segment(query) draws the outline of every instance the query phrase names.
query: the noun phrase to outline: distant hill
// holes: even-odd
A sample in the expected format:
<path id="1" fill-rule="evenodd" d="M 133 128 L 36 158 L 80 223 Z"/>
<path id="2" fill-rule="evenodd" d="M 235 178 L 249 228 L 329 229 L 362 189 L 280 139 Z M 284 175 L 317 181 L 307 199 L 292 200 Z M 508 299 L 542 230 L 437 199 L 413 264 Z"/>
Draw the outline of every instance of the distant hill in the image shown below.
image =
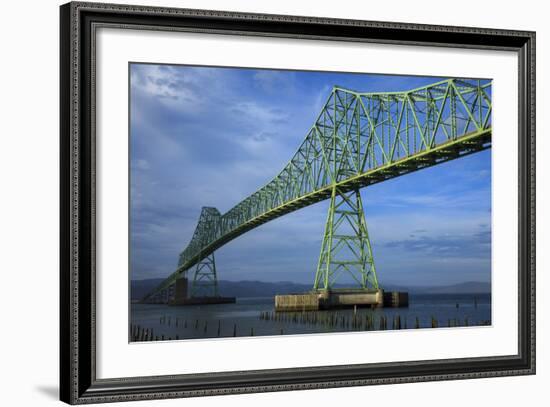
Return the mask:
<path id="1" fill-rule="evenodd" d="M 272 296 L 278 294 L 286 294 L 303 292 L 311 290 L 311 284 L 303 284 L 288 282 L 271 282 L 249 281 L 235 281 L 219 280 L 219 287 L 220 295 L 234 297 L 259 297 Z M 147 279 L 143 280 L 131 280 L 131 300 L 137 300 L 141 299 L 161 283 L 165 279 Z"/>
<path id="2" fill-rule="evenodd" d="M 249 281 L 234 281 L 220 280 L 219 285 L 220 295 L 224 296 L 245 297 L 264 297 L 273 296 L 277 294 L 287 294 L 305 292 L 311 290 L 311 284 L 304 284 L 289 282 L 271 282 Z M 440 286 L 409 286 L 385 285 L 383 288 L 387 291 L 407 291 L 411 294 L 478 294 L 491 292 L 491 287 L 489 283 L 483 282 L 465 282 L 459 284 Z M 164 279 L 131 280 L 131 300 L 138 300 L 142 298 L 161 283 Z"/>
<path id="3" fill-rule="evenodd" d="M 155 279 L 131 280 L 131 286 L 130 284 L 131 294 L 131 300 L 140 300 L 152 290 L 160 284 L 164 279 L 162 278 L 158 278 Z"/>
<path id="4" fill-rule="evenodd" d="M 444 286 L 426 287 L 411 287 L 410 290 L 412 292 L 422 293 L 441 294 L 482 294 L 491 292 L 491 287 L 490 283 L 484 282 L 466 282 L 458 284 Z"/>
<path id="5" fill-rule="evenodd" d="M 277 294 L 285 294 L 305 292 L 311 290 L 311 284 L 302 284 L 290 282 L 271 282 L 249 281 L 238 281 L 240 282 L 226 281 L 221 280 L 219 284 L 221 295 L 240 297 L 252 297 L 273 296 Z"/>

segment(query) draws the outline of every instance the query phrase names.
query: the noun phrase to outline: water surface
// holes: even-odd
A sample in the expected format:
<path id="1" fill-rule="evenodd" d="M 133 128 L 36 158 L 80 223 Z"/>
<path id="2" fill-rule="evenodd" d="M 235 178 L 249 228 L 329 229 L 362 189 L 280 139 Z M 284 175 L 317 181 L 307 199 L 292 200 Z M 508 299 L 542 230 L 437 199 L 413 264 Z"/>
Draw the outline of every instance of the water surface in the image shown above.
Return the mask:
<path id="1" fill-rule="evenodd" d="M 388 329 L 413 329 L 420 328 L 491 325 L 491 294 L 410 294 L 408 308 L 358 308 L 355 313 L 353 309 L 290 313 L 275 313 L 273 307 L 274 302 L 273 297 L 238 298 L 235 304 L 196 305 L 190 306 L 174 306 L 150 304 L 131 304 L 130 340 L 143 340 L 141 334 L 136 337 L 139 327 L 141 331 L 148 330 L 150 337 L 154 340 L 230 337 L 301 334 Z"/>

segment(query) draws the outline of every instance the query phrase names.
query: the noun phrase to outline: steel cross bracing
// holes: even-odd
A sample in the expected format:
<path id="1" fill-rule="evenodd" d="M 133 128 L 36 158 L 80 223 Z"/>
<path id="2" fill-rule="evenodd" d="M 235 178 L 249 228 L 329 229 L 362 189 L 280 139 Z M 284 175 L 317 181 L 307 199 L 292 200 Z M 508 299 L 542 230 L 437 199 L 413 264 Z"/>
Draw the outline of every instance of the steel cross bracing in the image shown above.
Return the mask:
<path id="1" fill-rule="evenodd" d="M 202 259 L 197 263 L 192 286 L 192 296 L 194 297 L 209 296 L 218 297 L 219 295 L 218 285 L 215 262 L 214 253 L 212 252 L 206 257 Z"/>
<path id="2" fill-rule="evenodd" d="M 324 106 L 294 155 L 279 174 L 272 180 L 222 215 L 214 208 L 203 208 L 197 227 L 190 242 L 180 255 L 177 269 L 158 287 L 148 297 L 156 294 L 173 284 L 178 276 L 231 240 L 262 224 L 293 211 L 331 197 L 335 188 L 342 194 L 379 182 L 489 148 L 491 144 L 491 80 L 449 79 L 404 92 L 387 92 L 365 93 L 334 86 Z"/>
<path id="3" fill-rule="evenodd" d="M 313 287 L 314 290 L 330 290 L 340 275 L 345 274 L 353 280 L 360 287 L 366 289 L 378 289 L 378 281 L 361 198 L 359 190 L 354 190 L 347 192 L 340 192 L 337 187 L 333 187 L 323 240 Z"/>

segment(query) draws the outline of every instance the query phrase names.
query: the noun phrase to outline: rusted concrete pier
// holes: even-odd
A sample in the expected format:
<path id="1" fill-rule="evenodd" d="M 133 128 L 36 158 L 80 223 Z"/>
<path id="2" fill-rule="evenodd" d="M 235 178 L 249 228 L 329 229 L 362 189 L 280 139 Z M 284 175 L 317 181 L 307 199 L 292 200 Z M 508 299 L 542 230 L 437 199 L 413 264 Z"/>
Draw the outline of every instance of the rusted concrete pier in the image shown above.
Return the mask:
<path id="1" fill-rule="evenodd" d="M 366 307 L 370 307 L 374 308 L 387 306 L 392 307 L 404 307 L 408 306 L 408 293 L 404 292 L 390 292 L 386 293 L 381 289 L 376 290 L 362 289 L 335 289 L 331 290 L 298 294 L 278 295 L 275 296 L 275 311 L 282 312 L 310 311 L 341 308 Z"/>
<path id="2" fill-rule="evenodd" d="M 275 311 L 312 311 L 319 310 L 320 301 L 319 300 L 319 295 L 315 293 L 306 293 L 302 294 L 276 295 L 275 298 Z"/>

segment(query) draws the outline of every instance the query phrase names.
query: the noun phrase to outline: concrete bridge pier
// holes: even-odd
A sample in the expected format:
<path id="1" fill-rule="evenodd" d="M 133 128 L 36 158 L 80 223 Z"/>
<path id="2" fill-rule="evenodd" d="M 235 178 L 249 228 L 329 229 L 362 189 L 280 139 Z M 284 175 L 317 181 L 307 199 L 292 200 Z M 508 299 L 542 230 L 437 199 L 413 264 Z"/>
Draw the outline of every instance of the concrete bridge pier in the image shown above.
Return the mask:
<path id="1" fill-rule="evenodd" d="M 343 308 L 364 307 L 370 307 L 374 308 L 383 307 L 408 307 L 408 293 L 404 292 L 390 292 L 386 293 L 381 289 L 361 289 L 339 289 L 315 291 L 300 294 L 278 295 L 275 296 L 275 312 L 283 311 L 293 312 L 323 310 Z"/>
<path id="2" fill-rule="evenodd" d="M 188 299 L 188 281 L 187 277 L 181 277 L 176 280 L 174 287 L 174 296 L 171 302 L 170 300 L 170 305 L 181 305 L 185 304 Z"/>

